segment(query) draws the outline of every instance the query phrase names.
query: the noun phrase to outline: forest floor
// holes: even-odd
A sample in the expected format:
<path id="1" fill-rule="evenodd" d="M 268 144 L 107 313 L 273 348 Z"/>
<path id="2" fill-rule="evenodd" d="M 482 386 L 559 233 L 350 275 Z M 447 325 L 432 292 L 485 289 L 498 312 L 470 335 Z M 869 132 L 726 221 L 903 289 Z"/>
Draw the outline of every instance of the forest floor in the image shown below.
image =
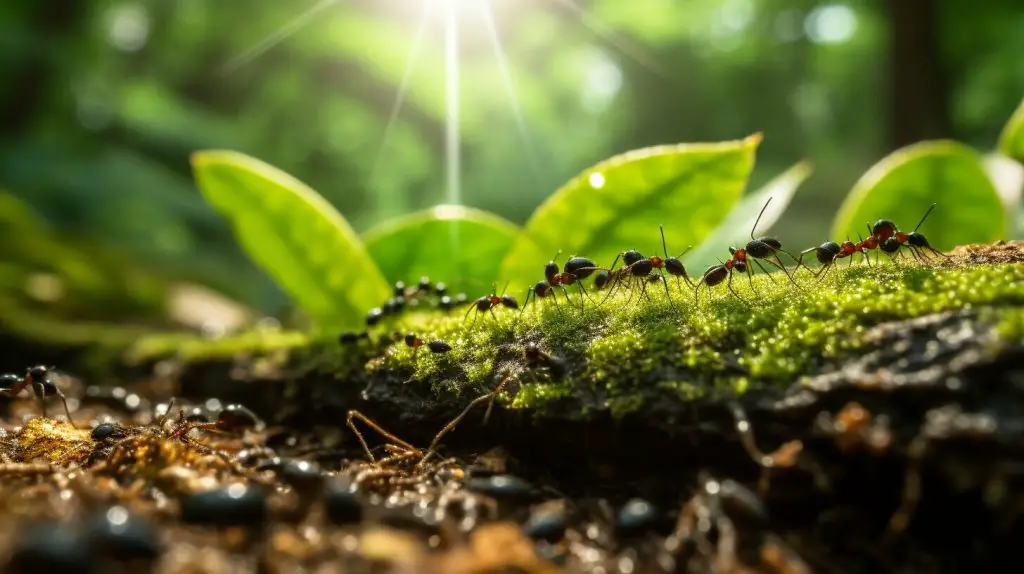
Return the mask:
<path id="1" fill-rule="evenodd" d="M 9 400 L 0 432 L 0 504 L 7 519 L 0 528 L 0 560 L 10 571 L 108 571 L 116 561 L 127 571 L 406 572 L 938 572 L 993 569 L 1024 532 L 1022 482 L 1024 471 L 1024 244 L 959 247 L 945 258 L 837 266 L 819 283 L 806 271 L 733 278 L 734 296 L 723 285 L 695 294 L 673 279 L 620 289 L 599 306 L 578 297 L 482 314 L 411 309 L 353 340 L 295 332 L 259 331 L 213 340 L 181 335 L 140 337 L 99 370 L 58 365 L 88 377 L 59 376 L 54 382 L 67 395 L 74 423 L 36 416 L 40 405 L 30 396 Z M 451 349 L 441 353 L 405 345 L 409 332 L 425 343 L 443 340 Z M 47 414 L 64 413 L 58 397 L 46 402 Z"/>

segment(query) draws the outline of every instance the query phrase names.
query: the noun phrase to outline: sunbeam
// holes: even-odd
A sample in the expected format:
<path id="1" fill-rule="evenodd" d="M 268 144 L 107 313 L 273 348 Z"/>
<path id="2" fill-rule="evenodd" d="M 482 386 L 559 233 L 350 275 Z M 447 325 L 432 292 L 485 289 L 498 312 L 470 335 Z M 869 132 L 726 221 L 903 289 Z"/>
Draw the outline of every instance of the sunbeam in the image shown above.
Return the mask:
<path id="1" fill-rule="evenodd" d="M 491 0 L 483 0 L 480 4 L 481 15 L 488 38 L 492 46 L 498 66 L 510 103 L 516 122 L 532 167 L 537 185 L 543 184 L 543 180 L 539 161 L 532 143 L 523 111 L 518 99 L 505 52 L 502 47 L 497 27 L 495 23 Z"/>
<path id="2" fill-rule="evenodd" d="M 319 0 L 318 2 L 272 33 L 239 55 L 227 62 L 221 70 L 224 75 L 231 73 L 254 60 L 309 24 L 323 11 L 341 0 Z"/>
<path id="3" fill-rule="evenodd" d="M 458 11 L 457 0 L 446 0 L 445 27 L 446 94 L 446 123 L 445 142 L 447 186 L 447 199 L 449 204 L 462 205 L 460 174 L 460 137 L 459 50 Z M 459 243 L 458 224 L 451 226 L 452 231 L 450 239 L 453 250 L 457 250 Z M 456 256 L 458 251 L 452 251 Z"/>
<path id="4" fill-rule="evenodd" d="M 417 27 L 396 96 L 391 109 L 379 150 L 374 160 L 366 186 L 371 189 L 383 159 L 388 144 L 404 102 L 411 76 L 418 58 L 430 14 L 434 4 L 434 0 L 425 0 Z"/>
<path id="5" fill-rule="evenodd" d="M 633 59 L 650 71 L 665 79 L 670 79 L 674 77 L 655 58 L 646 53 L 639 47 L 617 35 L 604 24 L 573 0 L 551 0 L 574 12 L 580 19 L 581 23 L 621 53 Z"/>

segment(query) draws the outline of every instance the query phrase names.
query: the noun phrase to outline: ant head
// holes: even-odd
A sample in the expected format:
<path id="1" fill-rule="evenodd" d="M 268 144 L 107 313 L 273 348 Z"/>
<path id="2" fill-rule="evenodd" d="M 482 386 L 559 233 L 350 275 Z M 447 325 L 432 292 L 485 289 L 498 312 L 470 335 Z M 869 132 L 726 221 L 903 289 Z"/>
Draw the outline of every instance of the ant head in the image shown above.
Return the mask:
<path id="1" fill-rule="evenodd" d="M 901 246 L 901 242 L 895 237 L 890 237 L 881 242 L 880 246 L 881 250 L 887 253 L 892 254 L 897 252 Z"/>
<path id="2" fill-rule="evenodd" d="M 610 273 L 604 270 L 600 270 L 595 276 L 593 283 L 596 289 L 601 289 L 606 286 L 610 279 Z"/>
<path id="3" fill-rule="evenodd" d="M 555 277 L 559 274 L 559 265 L 555 261 L 551 261 L 545 265 L 544 272 L 545 277 L 549 282 L 553 282 Z"/>
<path id="4" fill-rule="evenodd" d="M 417 337 L 414 333 L 409 333 L 405 335 L 404 340 L 406 345 L 411 347 L 415 345 Z"/>
<path id="5" fill-rule="evenodd" d="M 871 234 L 879 239 L 883 241 L 893 236 L 896 231 L 896 226 L 892 221 L 884 219 L 879 219 L 871 228 Z"/>
<path id="6" fill-rule="evenodd" d="M 394 294 L 397 298 L 397 296 L 401 296 L 405 293 L 406 286 L 403 281 L 399 281 L 394 284 Z"/>
<path id="7" fill-rule="evenodd" d="M 10 390 L 16 387 L 23 382 L 23 379 L 17 375 L 12 373 L 0 374 L 0 390 Z"/>
<path id="8" fill-rule="evenodd" d="M 623 253 L 622 259 L 628 267 L 645 258 L 641 253 L 636 250 L 630 250 Z"/>
<path id="9" fill-rule="evenodd" d="M 735 260 L 733 266 L 735 270 L 742 273 L 747 271 L 747 263 L 743 260 Z"/>
<path id="10" fill-rule="evenodd" d="M 30 368 L 28 371 L 26 378 L 36 382 L 44 382 L 53 368 L 41 365 L 37 365 Z"/>

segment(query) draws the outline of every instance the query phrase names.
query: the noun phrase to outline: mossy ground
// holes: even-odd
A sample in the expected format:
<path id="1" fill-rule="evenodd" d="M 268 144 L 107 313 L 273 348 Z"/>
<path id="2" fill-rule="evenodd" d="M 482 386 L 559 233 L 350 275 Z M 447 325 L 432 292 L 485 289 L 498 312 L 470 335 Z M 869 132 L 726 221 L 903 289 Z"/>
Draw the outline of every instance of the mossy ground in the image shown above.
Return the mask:
<path id="1" fill-rule="evenodd" d="M 440 397 L 486 392 L 510 378 L 503 401 L 512 408 L 541 409 L 548 403 L 569 397 L 585 398 L 581 403 L 623 414 L 636 410 L 654 390 L 688 400 L 700 397 L 734 395 L 755 388 L 786 386 L 854 353 L 864 344 L 863 334 L 875 324 L 953 310 L 976 308 L 994 310 L 1000 336 L 1019 342 L 1024 339 L 1024 263 L 978 264 L 962 257 L 930 266 L 913 262 L 840 265 L 818 282 L 804 269 L 795 274 L 799 289 L 780 273 L 754 276 L 752 287 L 744 276 L 736 275 L 732 285 L 747 304 L 732 296 L 723 284 L 702 292 L 696 303 L 693 290 L 669 280 L 670 299 L 659 282 L 647 285 L 648 298 L 623 288 L 598 306 L 588 301 L 581 308 L 578 294 L 556 306 L 550 300 L 532 305 L 522 313 L 500 307 L 486 314 L 430 311 L 412 311 L 377 329 L 386 333 L 415 333 L 425 341 L 444 340 L 453 348 L 448 354 L 431 354 L 425 346 L 415 352 L 396 336 L 379 343 L 339 346 L 334 337 L 290 333 L 251 334 L 215 341 L 178 339 L 141 339 L 129 355 L 139 361 L 171 352 L 190 361 L 277 350 L 306 350 L 320 365 L 342 370 L 361 369 L 370 376 L 396 374 L 409 385 L 428 385 Z M 555 381 L 545 369 L 529 369 L 522 352 L 529 341 L 567 363 L 567 375 Z M 593 293 L 595 300 L 602 301 L 605 293 Z M 350 378 L 350 373 L 337 373 L 340 379 Z"/>

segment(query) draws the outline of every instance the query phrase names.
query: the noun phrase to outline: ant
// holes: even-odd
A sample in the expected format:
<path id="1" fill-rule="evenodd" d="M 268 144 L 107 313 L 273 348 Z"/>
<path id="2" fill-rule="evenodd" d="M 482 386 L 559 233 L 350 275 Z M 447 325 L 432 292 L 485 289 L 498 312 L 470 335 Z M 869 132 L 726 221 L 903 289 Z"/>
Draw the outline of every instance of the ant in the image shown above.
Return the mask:
<path id="1" fill-rule="evenodd" d="M 560 313 L 560 311 L 555 290 L 545 279 L 537 282 L 534 286 L 528 288 L 526 297 L 521 313 L 525 311 L 527 304 L 531 301 L 531 295 L 536 302 L 537 298 L 546 298 L 551 297 L 555 304 Z"/>
<path id="2" fill-rule="evenodd" d="M 796 262 L 797 259 L 790 253 L 782 249 L 782 244 L 777 238 L 766 236 L 755 238 L 754 234 L 762 216 L 773 198 L 769 197 L 755 221 L 750 234 L 751 241 L 747 243 L 745 249 L 729 249 L 734 257 L 738 256 L 745 261 L 746 256 L 753 258 L 756 265 L 774 282 L 771 276 L 758 260 L 763 260 L 781 269 L 793 284 L 800 287 L 783 263 L 779 257 L 779 253 L 784 253 Z M 753 287 L 751 273 L 748 266 L 748 279 Z"/>
<path id="3" fill-rule="evenodd" d="M 0 375 L 0 392 L 13 396 L 17 395 L 26 388 L 31 387 L 39 402 L 42 417 L 46 417 L 45 396 L 59 396 L 63 404 L 69 422 L 76 428 L 64 395 L 49 378 L 55 368 L 41 365 L 37 365 L 28 369 L 24 378 L 10 373 Z"/>
<path id="4" fill-rule="evenodd" d="M 215 422 L 208 423 L 191 421 L 185 421 L 171 433 L 170 438 L 182 438 L 188 435 L 191 430 L 211 431 L 232 434 L 242 434 L 247 430 L 255 430 L 261 428 L 263 424 L 259 417 L 245 406 L 238 404 L 229 404 L 220 411 Z M 167 412 L 170 413 L 170 404 Z"/>
<path id="5" fill-rule="evenodd" d="M 413 357 L 415 358 L 419 348 L 426 343 L 414 333 L 409 333 L 405 335 L 404 340 L 406 345 L 413 349 Z M 435 340 L 426 344 L 429 350 L 435 354 L 446 353 L 451 351 L 451 346 L 443 341 L 439 340 Z"/>
<path id="6" fill-rule="evenodd" d="M 917 231 L 937 205 L 933 202 L 912 232 L 908 234 L 901 231 L 891 221 L 882 219 L 876 222 L 872 229 L 873 235 L 878 242 L 881 250 L 892 256 L 899 253 L 901 247 L 907 247 L 918 261 L 923 261 L 927 259 L 924 254 L 924 249 L 935 255 L 944 257 L 948 256 L 932 247 L 926 237 Z"/>
<path id="7" fill-rule="evenodd" d="M 695 298 L 697 302 L 701 284 L 706 284 L 709 289 L 719 284 L 728 279 L 727 286 L 734 296 L 746 305 L 748 303 L 735 291 L 731 285 L 733 275 L 733 271 L 750 273 L 745 257 L 737 257 L 735 253 L 733 258 L 714 266 L 709 267 L 705 272 L 694 288 Z M 741 252 L 744 250 L 735 250 Z"/>
<path id="8" fill-rule="evenodd" d="M 553 258 L 545 266 L 544 273 L 547 286 L 552 289 L 558 287 L 562 289 L 563 294 L 568 302 L 570 297 L 564 286 L 576 284 L 581 294 L 581 309 L 583 305 L 582 295 L 585 296 L 593 302 L 583 284 L 582 280 L 601 269 L 592 261 L 584 257 L 575 256 L 568 259 L 561 271 Z M 535 294 L 538 286 L 534 286 Z M 560 251 L 554 256 L 557 258 Z"/>
<path id="9" fill-rule="evenodd" d="M 493 308 L 500 305 L 512 309 L 518 309 L 519 305 L 516 299 L 511 295 L 505 294 L 508 284 L 506 284 L 505 288 L 500 296 L 493 293 L 489 295 L 481 297 L 472 304 L 464 317 L 468 319 L 469 314 L 475 310 L 474 321 L 475 322 L 478 314 L 489 311 L 496 320 L 498 319 L 494 313 Z"/>
<path id="10" fill-rule="evenodd" d="M 656 255 L 646 258 L 636 250 L 632 250 L 619 254 L 613 262 L 611 269 L 615 267 L 620 257 L 626 265 L 617 272 L 609 271 L 607 276 L 595 278 L 595 286 L 601 280 L 601 286 L 609 282 L 614 283 L 606 296 L 605 301 L 613 293 L 616 285 L 624 279 L 631 279 L 635 277 L 648 280 L 641 284 L 643 296 L 646 296 L 646 282 L 654 282 L 661 280 L 664 284 L 666 291 L 666 296 L 670 297 L 668 289 L 666 272 L 677 278 L 677 285 L 681 290 L 681 280 L 685 280 L 689 286 L 693 286 L 684 265 L 679 258 L 690 250 L 692 246 L 688 247 L 678 255 L 674 257 L 668 257 L 663 225 L 658 225 L 663 246 L 664 258 Z M 653 270 L 657 270 L 661 275 L 655 275 Z"/>
<path id="11" fill-rule="evenodd" d="M 831 241 L 827 241 L 816 247 L 812 247 L 800 252 L 800 256 L 797 260 L 798 267 L 802 265 L 802 258 L 809 253 L 814 252 L 816 258 L 822 267 L 813 275 L 820 281 L 837 260 L 848 257 L 851 265 L 853 255 L 860 253 L 864 256 L 866 263 L 870 266 L 870 259 L 866 250 L 878 249 L 878 241 L 873 235 L 865 239 L 859 238 L 858 242 L 854 243 L 848 239 L 841 244 Z"/>

